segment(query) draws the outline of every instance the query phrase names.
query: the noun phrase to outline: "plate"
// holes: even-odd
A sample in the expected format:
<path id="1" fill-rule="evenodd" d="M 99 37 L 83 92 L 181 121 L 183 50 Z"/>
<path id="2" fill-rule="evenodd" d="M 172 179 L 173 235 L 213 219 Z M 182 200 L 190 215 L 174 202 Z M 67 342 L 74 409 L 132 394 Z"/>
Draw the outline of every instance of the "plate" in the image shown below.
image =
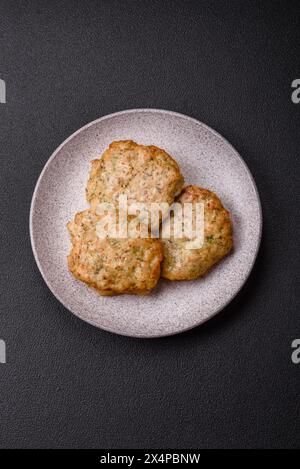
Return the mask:
<path id="1" fill-rule="evenodd" d="M 256 186 L 248 168 L 239 154 L 223 137 L 203 123 L 184 115 L 169 111 L 150 109 L 138 109 L 119 112 L 98 119 L 83 127 L 68 138 L 50 157 L 39 178 L 32 199 L 30 218 L 30 233 L 33 251 L 39 269 L 46 283 L 55 296 L 64 306 L 81 319 L 93 325 L 108 331 L 129 336 L 148 338 L 170 335 L 190 329 L 203 323 L 223 309 L 237 294 L 250 274 L 259 248 L 262 224 L 261 206 Z M 91 160 L 99 157 L 111 141 L 130 139 L 146 145 L 152 144 L 164 149 L 178 161 L 187 184 L 195 184 L 216 192 L 227 209 L 231 212 L 234 234 L 234 251 L 207 274 L 204 278 L 193 281 L 177 282 L 161 280 L 157 288 L 147 296 L 124 295 L 112 297 L 102 297 L 95 291 L 72 277 L 67 268 L 66 257 L 71 247 L 66 225 L 75 213 L 89 207 L 84 198 Z"/>

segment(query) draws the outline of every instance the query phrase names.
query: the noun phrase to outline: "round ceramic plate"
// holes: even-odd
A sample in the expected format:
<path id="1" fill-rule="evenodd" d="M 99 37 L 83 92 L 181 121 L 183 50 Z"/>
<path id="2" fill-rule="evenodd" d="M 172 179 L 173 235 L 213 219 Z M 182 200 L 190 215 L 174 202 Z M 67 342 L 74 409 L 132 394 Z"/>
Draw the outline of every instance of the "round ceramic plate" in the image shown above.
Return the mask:
<path id="1" fill-rule="evenodd" d="M 30 222 L 31 241 L 36 262 L 47 285 L 63 305 L 81 319 L 100 328 L 123 335 L 139 337 L 158 337 L 182 332 L 203 323 L 224 308 L 240 290 L 252 269 L 260 243 L 262 221 L 261 208 L 258 193 L 249 169 L 236 151 L 226 140 L 213 130 L 195 119 L 173 112 L 149 109 L 139 109 L 115 113 L 101 118 L 83 127 L 67 139 L 52 155 L 42 172 L 35 188 L 31 207 Z M 175 282 L 160 280 L 158 287 L 147 296 L 122 295 L 111 297 L 101 297 L 97 292 L 73 278 L 68 271 L 66 259 L 70 248 L 69 235 L 66 228 L 67 222 L 72 219 L 75 213 L 88 207 L 85 198 L 85 191 L 91 160 L 99 157 L 111 141 L 129 139 L 147 145 L 153 144 L 164 149 L 178 161 L 187 184 L 195 184 L 218 193 L 224 205 L 231 213 L 234 232 L 234 251 L 207 274 L 204 278 L 193 281 Z"/>

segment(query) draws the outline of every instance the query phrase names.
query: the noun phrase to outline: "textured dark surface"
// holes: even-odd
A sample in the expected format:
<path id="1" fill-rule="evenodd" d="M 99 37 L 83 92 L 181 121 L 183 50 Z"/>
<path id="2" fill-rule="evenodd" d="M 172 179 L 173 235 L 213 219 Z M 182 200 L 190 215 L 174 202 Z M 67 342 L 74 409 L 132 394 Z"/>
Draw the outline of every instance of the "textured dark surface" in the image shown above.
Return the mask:
<path id="1" fill-rule="evenodd" d="M 299 186 L 300 106 L 291 102 L 291 82 L 299 76 L 300 6 L 298 1 L 198 1 L 77 1 L 25 2 L 0 0 L 0 30 L 1 36 L 0 77 L 7 82 L 7 104 L 0 104 L 1 206 L 1 300 L 0 337 L 6 341 L 8 363 L 0 366 L 0 447 L 194 448 L 209 447 L 300 447 L 300 367 L 291 363 L 291 341 L 300 337 L 299 284 Z M 200 328 L 178 336 L 157 340 L 137 340 L 111 335 L 81 322 L 63 308 L 47 289 L 34 262 L 29 240 L 28 220 L 31 197 L 38 175 L 54 149 L 68 136 L 84 124 L 107 113 L 135 107 L 151 107 L 175 110 L 195 117 L 219 131 L 237 148 L 251 169 L 260 193 L 264 216 L 263 242 L 254 271 L 239 296 L 217 317 Z"/>

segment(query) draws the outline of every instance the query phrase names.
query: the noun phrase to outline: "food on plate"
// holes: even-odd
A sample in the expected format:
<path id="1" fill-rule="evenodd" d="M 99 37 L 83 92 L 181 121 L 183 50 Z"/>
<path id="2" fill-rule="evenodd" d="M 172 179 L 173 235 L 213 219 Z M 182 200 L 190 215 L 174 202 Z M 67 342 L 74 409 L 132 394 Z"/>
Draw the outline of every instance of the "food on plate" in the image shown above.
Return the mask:
<path id="1" fill-rule="evenodd" d="M 163 150 L 155 146 L 148 146 L 140 145 L 131 140 L 117 141 L 111 143 L 100 159 L 93 160 L 86 191 L 87 200 L 93 207 L 102 202 L 117 203 L 120 195 L 126 195 L 129 205 L 133 203 L 140 202 L 145 203 L 160 202 L 171 204 L 176 196 L 180 193 L 183 186 L 184 181 L 177 163 L 170 155 Z"/>
<path id="2" fill-rule="evenodd" d="M 100 215 L 92 208 L 76 214 L 74 220 L 68 223 L 68 229 L 71 237 L 72 247 L 68 259 L 68 267 L 73 276 L 98 290 L 101 295 L 112 295 L 126 293 L 145 294 L 155 287 L 159 279 L 163 252 L 162 244 L 158 239 L 144 238 L 141 230 L 141 237 L 135 238 L 125 238 L 99 237 L 97 228 L 99 223 L 104 215 Z"/>
<path id="3" fill-rule="evenodd" d="M 112 295 L 125 293 L 136 294 L 146 294 L 156 286 L 160 276 L 170 280 L 191 280 L 205 275 L 207 271 L 229 253 L 233 246 L 231 221 L 229 213 L 223 206 L 217 195 L 210 191 L 193 185 L 183 188 L 184 180 L 179 167 L 175 160 L 163 150 L 155 146 L 140 145 L 131 140 L 112 142 L 99 159 L 93 161 L 86 189 L 86 195 L 91 208 L 76 214 L 74 220 L 68 223 L 72 246 L 68 259 L 68 267 L 73 276 L 98 290 L 101 295 Z M 126 196 L 126 208 L 120 204 L 120 198 Z M 202 224 L 198 225 L 199 205 L 201 209 Z M 115 216 L 115 232 L 110 223 Z M 191 223 L 184 217 L 189 210 Z M 141 207 L 136 212 L 129 209 L 137 206 Z M 160 210 L 154 214 L 158 206 Z M 190 231 L 186 229 L 189 223 Z M 126 226 L 126 232 L 122 231 Z M 178 212 L 180 217 L 176 218 Z"/>
<path id="4" fill-rule="evenodd" d="M 232 232 L 232 227 L 229 213 L 223 206 L 217 195 L 210 191 L 193 185 L 190 185 L 184 188 L 177 200 L 180 204 L 192 203 L 194 208 L 196 203 L 203 203 L 204 209 L 204 231 L 203 246 L 199 249 L 189 249 L 190 240 L 186 237 L 178 238 L 162 239 L 164 250 L 164 259 L 162 267 L 162 276 L 170 280 L 188 280 L 195 279 L 202 276 L 215 264 L 228 254 L 233 245 Z"/>

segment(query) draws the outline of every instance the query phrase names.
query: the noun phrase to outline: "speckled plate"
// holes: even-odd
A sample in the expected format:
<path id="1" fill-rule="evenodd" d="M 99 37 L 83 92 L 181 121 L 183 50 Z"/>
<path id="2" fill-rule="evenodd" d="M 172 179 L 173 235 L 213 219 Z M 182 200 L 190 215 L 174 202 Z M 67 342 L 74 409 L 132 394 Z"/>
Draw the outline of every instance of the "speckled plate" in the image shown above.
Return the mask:
<path id="1" fill-rule="evenodd" d="M 103 117 L 85 126 L 73 134 L 54 152 L 41 173 L 33 195 L 30 218 L 30 231 L 33 250 L 37 264 L 48 287 L 64 306 L 84 321 L 111 332 L 129 336 L 149 338 L 170 335 L 187 330 L 203 323 L 223 309 L 239 291 L 245 282 L 253 266 L 260 244 L 262 221 L 261 208 L 258 193 L 250 171 L 235 149 L 218 133 L 195 119 L 169 111 L 149 109 L 136 109 L 117 113 Z M 156 290 L 144 297 L 125 295 L 110 297 L 102 297 L 96 292 L 72 277 L 67 268 L 66 258 L 70 248 L 69 236 L 66 227 L 67 222 L 72 219 L 75 213 L 88 207 L 85 198 L 85 189 L 91 161 L 99 156 L 112 140 L 131 139 L 146 145 L 153 144 L 163 148 L 178 161 L 187 184 L 196 184 L 216 192 L 232 215 L 235 247 L 234 252 L 210 271 L 208 275 L 196 281 L 176 282 L 161 280 Z"/>

